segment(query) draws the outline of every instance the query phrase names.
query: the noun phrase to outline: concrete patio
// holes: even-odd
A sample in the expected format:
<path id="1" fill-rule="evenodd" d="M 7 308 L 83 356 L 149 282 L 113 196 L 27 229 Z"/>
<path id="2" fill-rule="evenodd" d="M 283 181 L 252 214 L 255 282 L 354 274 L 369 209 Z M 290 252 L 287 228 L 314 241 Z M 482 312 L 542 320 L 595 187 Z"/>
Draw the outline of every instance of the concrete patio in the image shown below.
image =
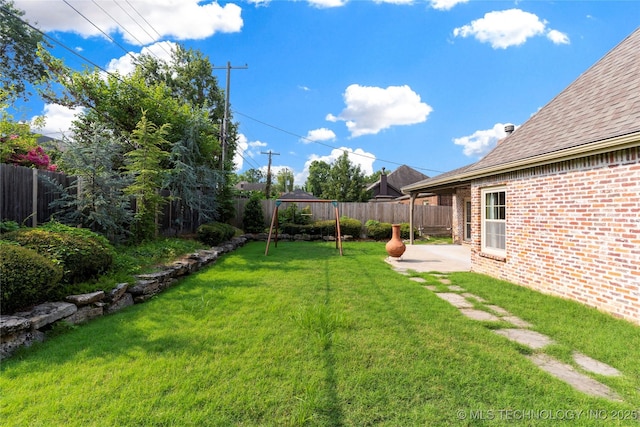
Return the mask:
<path id="1" fill-rule="evenodd" d="M 469 246 L 459 245 L 406 245 L 406 252 L 399 258 L 386 257 L 386 261 L 397 269 L 401 269 L 412 270 L 418 272 L 437 272 L 446 273 L 466 271 L 471 271 L 471 252 Z"/>

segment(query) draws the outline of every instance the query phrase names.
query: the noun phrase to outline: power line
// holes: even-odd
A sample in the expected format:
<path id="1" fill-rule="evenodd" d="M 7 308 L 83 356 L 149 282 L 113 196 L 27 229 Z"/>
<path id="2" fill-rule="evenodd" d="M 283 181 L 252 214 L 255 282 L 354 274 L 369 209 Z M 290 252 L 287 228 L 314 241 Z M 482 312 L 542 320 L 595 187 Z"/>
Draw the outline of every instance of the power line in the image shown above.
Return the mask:
<path id="1" fill-rule="evenodd" d="M 313 140 L 295 133 L 265 122 L 242 113 L 234 109 L 233 112 L 236 114 L 281 132 L 309 142 L 321 145 L 333 149 L 341 150 L 337 147 L 320 141 Z M 368 155 L 342 149 L 343 152 L 366 158 L 400 166 L 407 164 L 405 163 L 401 163 L 383 159 Z M 443 173 L 443 171 L 420 167 L 415 166 L 411 166 L 413 169 L 439 173 Z"/>
<path id="2" fill-rule="evenodd" d="M 143 31 L 148 35 L 152 42 L 155 42 L 155 38 L 149 32 L 128 12 L 125 9 L 121 4 L 114 0 L 113 2 L 125 13 L 126 13 L 129 18 Z M 158 44 L 167 55 L 171 56 L 171 53 L 167 51 L 162 44 Z M 127 3 L 138 15 L 138 16 L 142 17 L 138 11 L 131 5 L 128 1 Z M 148 23 L 145 19 L 144 22 Z M 137 38 L 138 42 L 140 42 Z"/>
<path id="3" fill-rule="evenodd" d="M 110 18 L 124 31 L 128 34 L 134 39 L 141 45 L 145 45 L 134 35 L 108 12 L 94 0 L 91 1 L 106 14 Z"/>
<path id="4" fill-rule="evenodd" d="M 137 60 L 134 55 L 125 48 L 113 38 L 99 27 L 86 16 L 73 6 L 66 0 L 63 0 L 64 3 L 72 9 L 79 15 L 83 18 L 99 31 L 107 38 L 113 43 L 119 47 L 136 62 Z"/>
<path id="5" fill-rule="evenodd" d="M 126 2 L 129 6 L 155 33 L 158 37 L 159 41 L 163 36 L 157 31 L 155 27 L 148 22 L 145 18 L 129 1 L 130 0 L 125 0 Z M 171 53 L 165 49 L 164 45 L 161 43 L 158 45 L 164 50 L 167 55 L 171 56 Z M 138 24 L 152 40 L 156 39 L 148 33 L 140 24 Z"/>

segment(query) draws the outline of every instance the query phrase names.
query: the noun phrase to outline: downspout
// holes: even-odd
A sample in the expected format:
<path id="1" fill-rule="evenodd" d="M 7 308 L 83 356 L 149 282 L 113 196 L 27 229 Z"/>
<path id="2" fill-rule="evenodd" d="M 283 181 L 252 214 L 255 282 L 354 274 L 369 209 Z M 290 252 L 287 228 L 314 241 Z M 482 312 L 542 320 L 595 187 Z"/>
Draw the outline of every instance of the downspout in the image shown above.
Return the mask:
<path id="1" fill-rule="evenodd" d="M 415 201 L 418 194 L 417 192 L 413 192 L 411 193 L 410 194 L 410 208 L 409 217 L 410 239 L 410 245 L 414 245 L 414 211 Z"/>

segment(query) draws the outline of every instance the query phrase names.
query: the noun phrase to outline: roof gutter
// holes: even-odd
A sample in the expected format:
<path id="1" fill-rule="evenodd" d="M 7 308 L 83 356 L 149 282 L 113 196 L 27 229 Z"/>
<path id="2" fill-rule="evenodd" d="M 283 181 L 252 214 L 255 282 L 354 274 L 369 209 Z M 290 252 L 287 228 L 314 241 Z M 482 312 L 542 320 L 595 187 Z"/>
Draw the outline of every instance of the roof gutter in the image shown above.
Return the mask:
<path id="1" fill-rule="evenodd" d="M 404 194 L 409 194 L 417 192 L 421 192 L 438 187 L 451 187 L 456 185 L 473 179 L 477 179 L 531 167 L 535 167 L 568 160 L 572 160 L 590 155 L 594 155 L 617 150 L 634 147 L 640 145 L 640 132 L 634 132 L 629 134 L 568 148 L 563 150 L 557 151 L 523 159 L 483 169 L 464 172 L 452 176 L 444 177 L 440 180 L 436 177 L 425 186 L 418 183 L 406 186 L 401 189 Z"/>

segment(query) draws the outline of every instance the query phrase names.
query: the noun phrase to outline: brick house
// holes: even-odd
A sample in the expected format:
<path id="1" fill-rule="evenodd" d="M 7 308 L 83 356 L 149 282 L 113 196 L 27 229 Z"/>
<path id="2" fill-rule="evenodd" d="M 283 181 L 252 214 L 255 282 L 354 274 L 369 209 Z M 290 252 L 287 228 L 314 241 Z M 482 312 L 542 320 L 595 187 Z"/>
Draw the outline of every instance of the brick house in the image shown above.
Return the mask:
<path id="1" fill-rule="evenodd" d="M 472 271 L 486 274 L 550 294 L 579 301 L 640 325 L 640 27 L 584 73 L 515 131 L 507 125 L 507 136 L 488 154 L 477 163 L 401 188 L 411 197 L 424 192 L 453 195 L 453 237 L 455 242 L 471 245 Z"/>

